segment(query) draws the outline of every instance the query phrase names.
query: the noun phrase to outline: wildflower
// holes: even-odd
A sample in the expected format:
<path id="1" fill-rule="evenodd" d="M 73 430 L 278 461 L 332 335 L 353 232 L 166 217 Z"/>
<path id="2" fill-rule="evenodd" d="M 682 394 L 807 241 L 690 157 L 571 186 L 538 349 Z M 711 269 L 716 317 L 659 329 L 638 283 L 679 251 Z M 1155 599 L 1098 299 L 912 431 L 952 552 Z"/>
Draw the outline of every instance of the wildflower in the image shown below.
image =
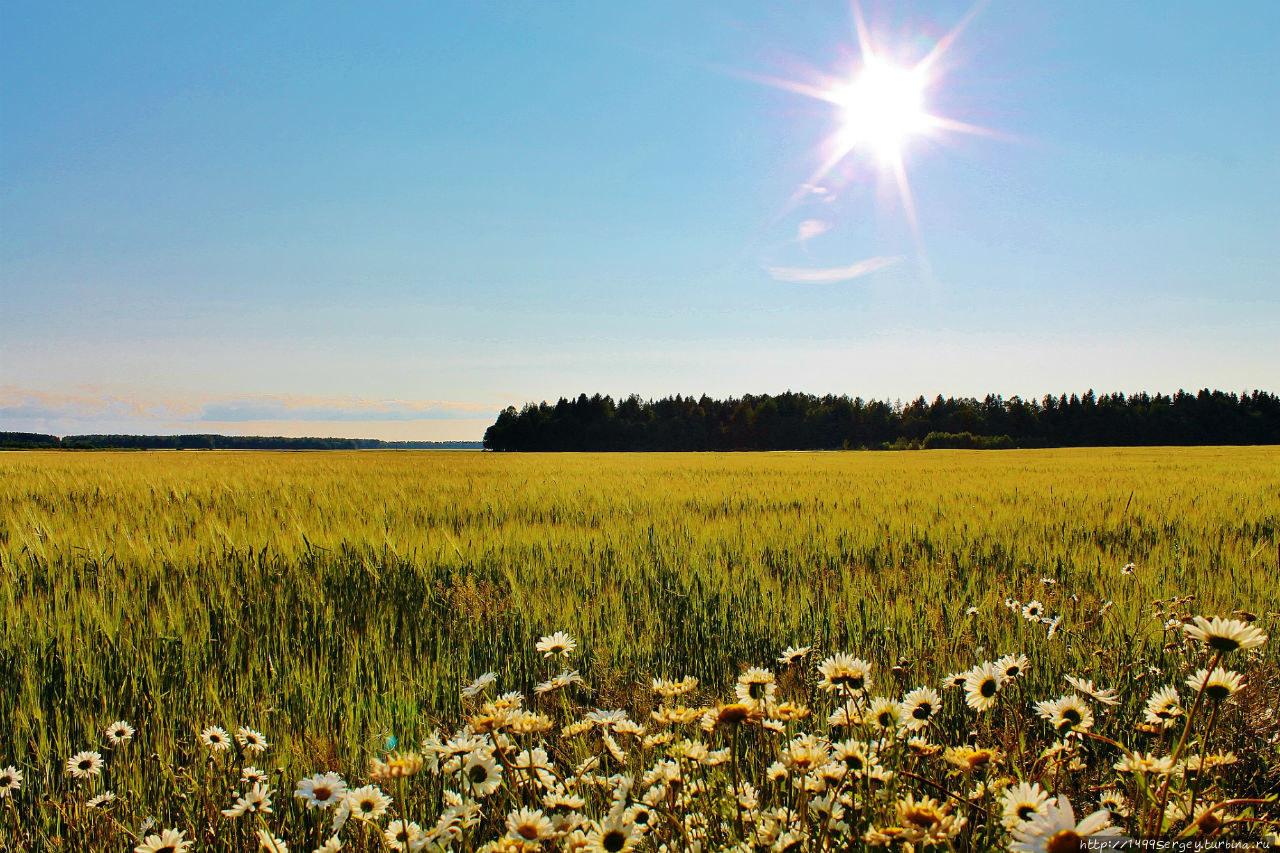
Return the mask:
<path id="1" fill-rule="evenodd" d="M 268 831 L 264 829 L 259 829 L 255 832 L 262 848 L 270 853 L 290 853 L 286 842 L 274 836 Z"/>
<path id="2" fill-rule="evenodd" d="M 545 682 L 540 683 L 535 689 L 535 693 L 541 695 L 575 684 L 585 684 L 577 670 L 571 670 L 565 669 L 561 673 Z"/>
<path id="3" fill-rule="evenodd" d="M 735 725 L 742 722 L 750 717 L 753 709 L 749 704 L 740 702 L 723 705 L 709 710 L 704 714 L 703 723 L 703 728 L 709 730 L 725 725 Z M 710 729 L 706 726 L 710 722 Z"/>
<path id="4" fill-rule="evenodd" d="M 461 689 L 460 694 L 462 698 L 471 698 L 481 693 L 489 686 L 495 683 L 497 679 L 496 673 L 491 671 L 483 674 Z"/>
<path id="5" fill-rule="evenodd" d="M 81 751 L 66 762 L 66 772 L 75 778 L 82 779 L 87 779 L 92 776 L 100 774 L 104 762 L 101 755 L 95 751 Z"/>
<path id="6" fill-rule="evenodd" d="M 812 651 L 812 647 L 808 646 L 800 647 L 788 646 L 777 659 L 778 663 L 786 665 L 794 664 L 807 655 Z"/>
<path id="7" fill-rule="evenodd" d="M 87 808 L 94 809 L 100 809 L 117 799 L 117 795 L 110 790 L 106 790 L 89 800 L 86 804 Z"/>
<path id="8" fill-rule="evenodd" d="M 392 798 L 386 795 L 375 785 L 368 785 L 348 792 L 344 798 L 343 803 L 348 808 L 348 813 L 364 820 L 376 820 L 384 814 L 392 802 Z"/>
<path id="9" fill-rule="evenodd" d="M 209 726 L 200 733 L 200 739 L 207 747 L 213 751 L 218 752 L 227 750 L 230 746 L 230 738 L 227 732 L 222 728 L 218 726 Z"/>
<path id="10" fill-rule="evenodd" d="M 974 616 L 978 615 L 982 611 L 976 606 L 970 606 L 966 611 L 966 615 L 970 616 Z"/>
<path id="11" fill-rule="evenodd" d="M 828 718 L 828 725 L 833 727 L 838 726 L 850 726 L 862 724 L 861 706 L 857 699 L 851 697 L 844 703 L 835 709 Z"/>
<path id="12" fill-rule="evenodd" d="M 260 782 L 255 784 L 229 808 L 221 811 L 223 815 L 229 817 L 239 817 L 251 812 L 261 812 L 268 813 L 272 812 L 271 801 L 270 797 L 273 792 L 265 783 Z"/>
<path id="13" fill-rule="evenodd" d="M 735 687 L 735 692 L 738 698 L 744 702 L 772 702 L 776 689 L 775 677 L 772 672 L 753 666 L 740 676 Z"/>
<path id="14" fill-rule="evenodd" d="M 1056 706 L 1049 722 L 1057 732 L 1076 731 L 1086 730 L 1092 727 L 1094 719 L 1091 709 L 1080 697 L 1074 694 L 1070 694 L 1057 700 Z"/>
<path id="15" fill-rule="evenodd" d="M 1017 655 L 1009 654 L 995 661 L 995 665 L 1002 675 L 1004 680 L 1010 680 L 1023 674 L 1029 662 L 1028 658 L 1024 655 Z"/>
<path id="16" fill-rule="evenodd" d="M 940 680 L 940 686 L 943 690 L 955 687 L 964 687 L 969 674 L 967 671 L 950 673 Z"/>
<path id="17" fill-rule="evenodd" d="M 1034 622 L 1039 620 L 1042 616 L 1044 612 L 1044 606 L 1037 600 L 1032 600 L 1022 608 L 1021 613 L 1026 620 Z"/>
<path id="18" fill-rule="evenodd" d="M 261 753 L 265 751 L 269 745 L 266 739 L 261 733 L 246 726 L 242 726 L 237 730 L 236 739 L 243 748 L 250 752 L 257 753 Z"/>
<path id="19" fill-rule="evenodd" d="M 308 809 L 317 808 L 326 808 L 340 801 L 346 794 L 348 789 L 341 776 L 335 773 L 316 774 L 309 778 L 298 781 L 294 796 L 305 800 Z"/>
<path id="20" fill-rule="evenodd" d="M 990 710 L 996 703 L 996 697 L 1002 685 L 1003 679 L 1000 670 L 990 662 L 985 662 L 967 673 L 965 683 L 966 703 L 975 710 L 980 712 Z"/>
<path id="21" fill-rule="evenodd" d="M 388 757 L 385 762 L 375 759 L 371 763 L 369 774 L 372 779 L 381 782 L 393 779 L 412 777 L 421 772 L 424 763 L 421 755 L 416 752 L 398 753 Z"/>
<path id="22" fill-rule="evenodd" d="M 342 850 L 343 845 L 338 835 L 334 834 L 319 848 L 315 849 L 312 853 L 338 853 Z"/>
<path id="23" fill-rule="evenodd" d="M 821 662 L 818 669 L 822 677 L 818 686 L 829 692 L 841 689 L 857 691 L 869 689 L 872 664 L 844 653 L 837 653 Z"/>
<path id="24" fill-rule="evenodd" d="M 164 829 L 161 834 L 148 835 L 139 845 L 134 848 L 135 853 L 187 853 L 194 844 L 194 840 L 186 840 L 182 830 L 172 829 Z"/>
<path id="25" fill-rule="evenodd" d="M 992 749 L 961 746 L 959 747 L 949 747 L 944 753 L 944 759 L 949 763 L 966 771 L 971 771 L 990 764 L 999 762 L 1004 757 L 998 750 Z"/>
<path id="26" fill-rule="evenodd" d="M 1150 753 L 1145 754 L 1136 752 L 1125 753 L 1113 766 L 1117 771 L 1124 772 L 1160 775 L 1167 775 L 1174 770 L 1174 762 L 1172 757 L 1168 755 L 1158 757 Z"/>
<path id="27" fill-rule="evenodd" d="M 890 731 L 896 730 L 900 722 L 901 709 L 897 702 L 883 697 L 876 697 L 873 701 L 865 720 L 877 728 Z"/>
<path id="28" fill-rule="evenodd" d="M 1120 704 L 1114 689 L 1101 689 L 1096 687 L 1090 679 L 1081 679 L 1071 676 L 1065 676 L 1066 680 L 1069 684 L 1100 703 L 1111 706 L 1116 706 Z"/>
<path id="29" fill-rule="evenodd" d="M 390 823 L 384 832 L 384 837 L 389 848 L 398 851 L 418 851 L 427 845 L 428 839 L 419 824 L 405 820 L 395 820 Z"/>
<path id="30" fill-rule="evenodd" d="M 1219 667 L 1214 669 L 1211 674 L 1207 669 L 1199 669 L 1194 675 L 1187 679 L 1186 683 L 1192 691 L 1199 692 L 1203 690 L 1205 695 L 1215 702 L 1219 702 L 1230 697 L 1244 686 L 1244 681 L 1238 673 Z"/>
<path id="31" fill-rule="evenodd" d="M 1147 722 L 1166 728 L 1172 726 L 1176 718 L 1184 713 L 1180 705 L 1180 698 L 1173 686 L 1164 686 L 1154 693 L 1148 700 L 1146 704 L 1144 717 Z"/>
<path id="32" fill-rule="evenodd" d="M 1039 815 L 1047 815 L 1047 805 L 1051 799 L 1038 783 L 1023 782 L 1005 791 L 1002 798 L 1003 815 L 1001 820 L 1007 829 L 1011 829 Z"/>
<path id="33" fill-rule="evenodd" d="M 1129 562 L 1121 569 L 1122 575 L 1133 575 L 1135 571 L 1136 567 L 1133 562 Z"/>
<path id="34" fill-rule="evenodd" d="M 1047 577 L 1043 577 L 1039 579 L 1041 584 L 1047 586 L 1056 585 L 1058 580 L 1051 578 Z"/>
<path id="35" fill-rule="evenodd" d="M 1118 790 L 1114 788 L 1109 788 L 1102 791 L 1099 798 L 1099 807 L 1107 810 L 1113 814 L 1117 814 L 1123 817 L 1129 817 L 1131 813 L 1126 797 Z"/>
<path id="36" fill-rule="evenodd" d="M 1110 826 L 1109 813 L 1100 809 L 1077 823 L 1070 801 L 1064 796 L 1059 796 L 1046 804 L 1046 811 L 1035 815 L 1031 820 L 1012 829 L 1013 840 L 1008 849 L 1017 853 L 1061 853 L 1083 849 L 1082 839 L 1091 836 L 1113 836 L 1121 834 L 1119 828 Z"/>
<path id="37" fill-rule="evenodd" d="M 542 637 L 536 644 L 536 651 L 541 652 L 544 658 L 549 658 L 558 654 L 566 658 L 577 648 L 577 644 L 570 635 L 562 631 L 557 631 L 550 635 Z"/>
<path id="38" fill-rule="evenodd" d="M 0 770 L 0 799 L 10 796 L 15 792 L 21 790 L 22 775 L 14 766 L 10 765 Z"/>
<path id="39" fill-rule="evenodd" d="M 554 826 L 541 810 L 522 808 L 517 811 L 510 812 L 506 819 L 507 837 L 521 839 L 527 841 L 539 841 L 551 837 L 554 831 Z"/>
<path id="40" fill-rule="evenodd" d="M 920 687 L 904 695 L 901 711 L 905 721 L 906 728 L 911 731 L 919 731 L 928 725 L 933 715 L 941 705 L 941 700 L 938 694 L 932 688 Z"/>
<path id="41" fill-rule="evenodd" d="M 867 744 L 860 741 L 850 739 L 833 744 L 832 757 L 835 761 L 843 763 L 847 770 L 856 775 L 861 775 L 875 758 L 871 749 Z"/>
<path id="42" fill-rule="evenodd" d="M 1063 617 L 1059 615 L 1050 620 L 1046 620 L 1049 626 L 1046 637 L 1051 640 L 1055 637 Z"/>
<path id="43" fill-rule="evenodd" d="M 116 721 L 107 726 L 104 732 L 106 738 L 112 746 L 120 746 L 132 740 L 136 731 L 130 724 L 124 721 Z"/>
<path id="44" fill-rule="evenodd" d="M 697 678 L 687 676 L 678 681 L 656 678 L 652 678 L 652 690 L 668 700 L 695 690 L 699 682 Z"/>
<path id="45" fill-rule="evenodd" d="M 924 797 L 917 800 L 911 793 L 904 798 L 898 801 L 896 805 L 901 823 L 905 827 L 914 829 L 921 842 L 926 845 L 937 844 L 957 834 L 966 822 L 965 818 L 951 815 L 948 808 L 931 797 Z"/>
<path id="46" fill-rule="evenodd" d="M 1262 646 L 1268 638 L 1259 629 L 1244 621 L 1214 617 L 1210 619 L 1198 616 L 1193 619 L 1194 623 L 1183 625 L 1184 630 L 1191 638 L 1202 641 L 1209 649 L 1220 652 L 1230 652 L 1239 649 L 1249 650 Z"/>
<path id="47" fill-rule="evenodd" d="M 621 814 L 606 820 L 588 834 L 586 849 L 592 853 L 625 853 L 635 846 L 640 836 L 634 825 L 626 822 Z"/>
<path id="48" fill-rule="evenodd" d="M 491 756 L 481 753 L 471 753 L 462 768 L 463 778 L 472 790 L 479 796 L 484 797 L 493 793 L 501 786 L 502 778 L 502 771 Z"/>

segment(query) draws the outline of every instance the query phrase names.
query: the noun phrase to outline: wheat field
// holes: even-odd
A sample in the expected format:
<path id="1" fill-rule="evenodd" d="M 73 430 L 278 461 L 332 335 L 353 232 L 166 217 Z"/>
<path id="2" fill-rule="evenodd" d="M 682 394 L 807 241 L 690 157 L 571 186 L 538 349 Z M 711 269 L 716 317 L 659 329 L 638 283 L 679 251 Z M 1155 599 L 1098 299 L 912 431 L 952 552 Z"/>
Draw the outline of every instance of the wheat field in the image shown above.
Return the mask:
<path id="1" fill-rule="evenodd" d="M 876 667 L 879 691 L 896 696 L 1006 654 L 1029 657 L 1000 723 L 956 705 L 935 730 L 939 747 L 986 741 L 1008 758 L 1007 782 L 1053 786 L 1074 801 L 1097 802 L 1114 757 L 1071 780 L 1024 762 L 1036 702 L 1063 694 L 1065 674 L 1117 687 L 1116 725 L 1096 728 L 1122 749 L 1156 686 L 1181 683 L 1207 660 L 1179 627 L 1196 615 L 1229 617 L 1273 636 L 1280 598 L 1280 450 L 1273 448 L 1146 448 L 977 452 L 508 455 L 457 451 L 0 453 L 0 763 L 24 777 L 0 805 L 0 824 L 12 849 L 166 849 L 147 830 L 181 825 L 199 849 L 256 849 L 258 837 L 219 812 L 241 787 L 234 768 L 216 765 L 198 736 L 212 727 L 249 726 L 267 739 L 277 800 L 271 842 L 323 850 L 302 803 L 292 802 L 293 780 L 323 769 L 356 781 L 437 731 L 454 732 L 485 697 L 463 698 L 460 688 L 491 671 L 500 691 L 518 691 L 559 727 L 594 709 L 623 709 L 643 724 L 672 697 L 651 690 L 652 677 L 698 679 L 683 705 L 714 710 L 733 698 L 749 667 L 769 668 L 781 695 L 823 721 L 847 697 L 817 690 L 817 661 L 846 651 Z M 1265 831 L 1276 810 L 1260 800 L 1276 793 L 1276 669 L 1269 644 L 1236 660 L 1247 684 L 1208 719 L 1214 747 L 1237 757 L 1216 781 L 1183 771 L 1191 809 L 1218 794 L 1240 800 L 1222 833 Z M 758 848 L 766 819 L 741 805 L 685 803 L 673 795 L 669 811 L 703 815 L 699 824 L 627 835 L 625 849 Z M 893 842 L 976 847 L 1017 843 L 1012 829 L 960 807 L 953 768 L 926 773 L 917 791 L 897 764 L 893 795 L 939 796 L 953 833 Z M 431 839 L 436 847 L 511 843 L 570 849 L 571 832 L 501 843 L 507 812 L 537 804 L 514 783 L 471 829 Z M 732 736 L 733 772 L 761 780 L 773 757 L 752 709 L 705 737 Z M 791 828 L 784 814 L 768 844 L 798 832 L 794 849 L 845 849 L 803 795 Z M 105 770 L 80 778 L 63 766 L 84 749 L 103 753 L 103 727 L 117 719 L 131 724 L 130 750 L 108 750 Z M 581 682 L 538 694 L 562 655 L 539 653 L 534 643 L 559 630 L 574 638 L 570 667 Z M 865 845 L 887 822 L 854 790 L 844 811 L 864 817 L 832 821 Z M 1127 794 L 1136 823 L 1184 789 L 1145 778 Z M 443 821 L 445 783 L 414 772 L 421 822 Z M 346 833 L 346 850 L 402 848 L 387 832 Z M 645 768 L 638 745 L 612 771 L 635 776 L 635 806 Z M 583 823 L 582 845 L 600 835 L 617 782 L 601 799 L 595 837 Z M 807 667 L 776 661 L 786 648 L 811 648 Z M 584 757 L 582 748 L 547 742 L 552 758 Z M 85 804 L 108 787 L 119 797 L 110 810 Z M 1183 689 L 1179 726 L 1201 707 Z M 1034 600 L 1044 617 L 1035 621 L 1018 612 Z M 1203 719 L 1181 734 L 1194 749 Z M 979 793 L 999 804 L 998 783 Z M 1173 736 L 1160 747 L 1177 758 Z"/>

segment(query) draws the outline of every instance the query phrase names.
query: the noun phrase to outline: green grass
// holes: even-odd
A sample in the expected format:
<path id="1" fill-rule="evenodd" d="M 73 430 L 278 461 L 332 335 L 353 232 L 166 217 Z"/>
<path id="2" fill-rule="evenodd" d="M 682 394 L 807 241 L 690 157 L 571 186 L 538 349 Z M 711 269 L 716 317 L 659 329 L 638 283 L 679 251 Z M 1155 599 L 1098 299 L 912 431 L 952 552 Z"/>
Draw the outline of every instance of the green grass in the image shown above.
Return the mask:
<path id="1" fill-rule="evenodd" d="M 502 689 L 528 690 L 546 674 L 532 641 L 559 628 L 581 644 L 573 664 L 596 690 L 589 705 L 643 704 L 649 675 L 696 675 L 708 697 L 724 695 L 744 666 L 769 664 L 790 643 L 854 652 L 886 668 L 900 662 L 904 689 L 1010 650 L 1033 652 L 1033 684 L 1060 691 L 1062 672 L 1085 672 L 1097 664 L 1094 651 L 1160 660 L 1162 639 L 1152 628 L 1150 601 L 1195 593 L 1187 614 L 1271 613 L 1280 607 L 1280 451 L 1276 448 L 1159 448 L 995 452 L 503 455 L 445 451 L 0 453 L 0 761 L 45 774 L 51 792 L 68 783 L 57 772 L 67 756 L 100 741 L 101 726 L 117 718 L 133 721 L 145 751 L 182 756 L 204 725 L 255 725 L 279 747 L 271 759 L 299 774 L 317 766 L 356 769 L 393 734 L 407 744 L 459 711 L 458 687 L 487 669 L 498 672 Z M 1003 610 L 1004 597 L 1041 600 L 1063 617 L 1061 640 L 1051 643 Z M 1116 602 L 1104 628 L 1084 636 L 1107 600 Z"/>

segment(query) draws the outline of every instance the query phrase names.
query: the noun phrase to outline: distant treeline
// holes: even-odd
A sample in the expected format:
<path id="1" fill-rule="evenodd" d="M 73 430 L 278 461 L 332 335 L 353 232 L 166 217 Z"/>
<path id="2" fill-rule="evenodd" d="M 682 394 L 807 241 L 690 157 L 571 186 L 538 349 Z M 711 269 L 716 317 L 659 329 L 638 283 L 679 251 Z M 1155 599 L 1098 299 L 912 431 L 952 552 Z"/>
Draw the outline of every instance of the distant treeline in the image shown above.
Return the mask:
<path id="1" fill-rule="evenodd" d="M 212 449 L 255 450 L 343 450 L 366 449 L 479 449 L 482 443 L 471 441 L 384 441 L 373 439 L 349 439 L 345 438 L 230 436 L 211 434 L 187 435 L 82 435 L 61 437 L 36 433 L 0 432 L 0 449 L 176 449 L 189 450 Z"/>
<path id="2" fill-rule="evenodd" d="M 600 394 L 506 409 L 484 435 L 485 449 L 520 451 L 620 451 L 990 448 L 1085 446 L 1280 444 L 1280 396 L 1260 391 L 1240 395 L 1205 389 L 1197 393 L 1156 394 L 1046 395 L 1041 401 L 999 397 L 918 399 L 906 404 L 787 392 L 779 395 L 750 395 L 722 400 L 676 396 L 647 402 L 634 394 L 618 403 Z"/>

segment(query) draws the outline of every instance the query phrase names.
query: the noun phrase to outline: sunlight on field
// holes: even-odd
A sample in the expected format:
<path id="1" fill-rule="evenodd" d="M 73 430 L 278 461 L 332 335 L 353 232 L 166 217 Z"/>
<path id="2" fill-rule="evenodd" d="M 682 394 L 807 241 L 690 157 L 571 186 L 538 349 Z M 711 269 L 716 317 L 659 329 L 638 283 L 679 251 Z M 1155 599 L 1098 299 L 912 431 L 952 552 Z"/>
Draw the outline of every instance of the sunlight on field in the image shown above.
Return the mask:
<path id="1" fill-rule="evenodd" d="M 459 688 L 489 670 L 501 689 L 526 693 L 554 674 L 533 641 L 559 629 L 576 639 L 571 666 L 594 692 L 570 684 L 547 710 L 559 723 L 593 707 L 629 709 L 643 724 L 657 701 L 648 690 L 651 676 L 699 678 L 688 707 L 716 707 L 748 666 L 770 667 L 788 645 L 815 649 L 802 667 L 774 666 L 783 688 L 825 720 L 842 694 L 814 693 L 814 664 L 840 651 L 871 661 L 887 694 L 901 693 L 1008 653 L 1029 655 L 1018 693 L 1021 704 L 1061 695 L 1064 674 L 1103 676 L 1132 716 L 1160 683 L 1182 684 L 1194 659 L 1165 628 L 1165 619 L 1249 611 L 1272 637 L 1280 598 L 1280 453 L 1272 447 L 1055 451 L 654 455 L 507 455 L 460 452 L 252 453 L 14 453 L 0 456 L 0 750 L 0 769 L 12 761 L 47 798 L 75 787 L 60 765 L 102 739 L 103 725 L 125 718 L 139 731 L 134 763 L 120 763 L 112 784 L 144 801 L 181 784 L 141 772 L 142 756 L 157 753 L 182 766 L 199 756 L 196 735 L 211 725 L 255 727 L 272 743 L 268 766 L 288 768 L 282 786 L 322 768 L 360 777 L 393 737 L 410 749 L 440 723 L 451 732 L 463 708 Z M 1224 710 L 1215 749 L 1235 749 L 1244 760 L 1245 793 L 1259 793 L 1268 767 L 1243 725 L 1259 700 L 1247 691 L 1232 714 Z M 1039 601 L 1057 636 L 1004 605 Z M 1275 668 L 1258 659 L 1250 682 L 1274 684 Z M 1005 753 L 1021 748 L 1014 722 L 997 739 Z M 48 832 L 71 817 L 43 816 Z"/>

